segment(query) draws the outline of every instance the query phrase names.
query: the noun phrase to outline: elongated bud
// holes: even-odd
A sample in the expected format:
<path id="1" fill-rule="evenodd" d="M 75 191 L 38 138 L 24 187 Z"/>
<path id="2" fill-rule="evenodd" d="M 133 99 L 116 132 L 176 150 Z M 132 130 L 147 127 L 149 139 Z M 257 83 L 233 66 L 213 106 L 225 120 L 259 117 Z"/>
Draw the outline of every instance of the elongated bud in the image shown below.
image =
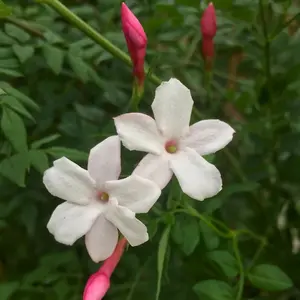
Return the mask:
<path id="1" fill-rule="evenodd" d="M 124 237 L 118 243 L 113 253 L 109 258 L 105 260 L 103 264 L 97 272 L 90 276 L 86 284 L 83 295 L 83 300 L 100 300 L 104 297 L 108 290 L 110 286 L 110 278 L 118 263 L 124 251 L 127 241 Z"/>
<path id="2" fill-rule="evenodd" d="M 203 58 L 205 62 L 205 70 L 210 71 L 212 67 L 213 60 L 214 54 L 214 43 L 213 38 L 215 37 L 217 29 L 216 20 L 216 16 L 214 7 L 212 3 L 210 3 L 204 12 L 201 19 L 200 24 L 200 28 L 202 35 L 202 52 Z"/>
<path id="3" fill-rule="evenodd" d="M 216 21 L 216 17 L 215 10 L 213 3 L 209 3 L 208 7 L 206 9 L 203 13 L 200 23 L 200 27 L 202 35 L 203 38 L 208 39 L 212 39 L 215 37 L 217 29 Z"/>
<path id="4" fill-rule="evenodd" d="M 146 53 L 147 43 L 147 37 L 143 28 L 139 21 L 136 17 L 127 6 L 123 1 L 121 9 L 121 14 L 122 28 L 126 41 L 128 49 L 133 65 L 133 74 L 137 81 L 139 87 L 143 87 L 144 83 L 145 76 L 144 69 L 144 62 Z"/>

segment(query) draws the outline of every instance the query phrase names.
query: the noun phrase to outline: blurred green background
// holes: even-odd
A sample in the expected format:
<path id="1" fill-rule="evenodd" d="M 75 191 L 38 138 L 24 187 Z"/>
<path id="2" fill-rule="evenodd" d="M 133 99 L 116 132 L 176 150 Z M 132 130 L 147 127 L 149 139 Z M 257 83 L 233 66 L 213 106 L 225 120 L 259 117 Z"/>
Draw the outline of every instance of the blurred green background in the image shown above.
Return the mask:
<path id="1" fill-rule="evenodd" d="M 153 73 L 163 80 L 175 76 L 191 89 L 195 104 L 202 118 L 218 118 L 227 122 L 236 129 L 234 140 L 227 148 L 207 158 L 217 166 L 223 175 L 224 187 L 222 192 L 215 197 L 193 205 L 201 214 L 213 217 L 232 229 L 252 231 L 259 238 L 253 238 L 248 234 L 242 235 L 239 243 L 245 274 L 243 299 L 260 300 L 264 299 L 293 300 L 300 299 L 300 246 L 297 238 L 300 221 L 300 36 L 298 20 L 300 5 L 298 1 L 278 0 L 216 0 L 218 31 L 215 39 L 216 55 L 211 85 L 206 84 L 201 51 L 200 17 L 208 2 L 196 0 L 129 0 L 125 2 L 139 18 L 148 36 L 147 61 Z M 81 240 L 71 247 L 58 244 L 45 228 L 53 210 L 61 201 L 50 196 L 42 184 L 42 175 L 55 159 L 64 155 L 85 167 L 89 149 L 109 135 L 115 134 L 112 118 L 124 112 L 130 100 L 132 84 L 131 69 L 69 23 L 50 7 L 27 0 L 6 0 L 13 12 L 11 16 L 0 19 L 0 113 L 1 117 L 0 146 L 0 300 L 76 300 L 80 300 L 86 279 L 100 266 L 92 263 Z M 123 300 L 157 300 L 157 286 L 161 286 L 160 299 L 238 300 L 235 292 L 241 275 L 234 253 L 231 240 L 220 237 L 196 217 L 173 213 L 179 193 L 168 198 L 168 187 L 149 214 L 139 216 L 148 227 L 151 238 L 145 245 L 127 250 L 112 278 L 112 284 L 106 299 Z M 70 0 L 63 3 L 114 44 L 127 52 L 120 22 L 120 0 Z M 144 154 L 123 149 L 122 176 L 128 175 Z M 141 111 L 151 114 L 150 106 L 156 86 L 147 78 L 144 98 L 141 103 Z M 194 115 L 192 123 L 201 119 Z"/>

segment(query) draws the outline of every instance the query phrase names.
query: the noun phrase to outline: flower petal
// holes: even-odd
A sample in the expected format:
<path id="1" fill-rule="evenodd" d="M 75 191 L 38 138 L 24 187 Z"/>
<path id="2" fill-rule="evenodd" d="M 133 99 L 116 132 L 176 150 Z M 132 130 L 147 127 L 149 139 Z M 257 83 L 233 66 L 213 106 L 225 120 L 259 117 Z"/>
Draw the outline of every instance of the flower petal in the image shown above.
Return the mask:
<path id="1" fill-rule="evenodd" d="M 93 261 L 97 263 L 97 262 L 102 261 L 108 258 L 113 252 L 117 244 L 118 240 L 118 233 L 117 228 L 102 215 L 100 215 L 94 223 L 90 230 L 87 233 L 85 237 L 85 243 L 89 254 Z"/>
<path id="2" fill-rule="evenodd" d="M 187 147 L 184 151 L 181 151 L 174 155 L 174 157 L 170 162 L 171 167 L 177 178 L 181 187 L 182 191 L 189 196 L 197 200 L 203 200 L 207 198 L 211 197 L 217 194 L 222 188 L 222 181 L 221 176 L 217 168 L 213 165 L 209 163 L 203 158 L 194 150 Z"/>
<path id="3" fill-rule="evenodd" d="M 112 208 L 106 212 L 106 218 L 112 222 L 119 230 L 128 241 L 131 246 L 137 246 L 146 242 L 149 238 L 146 226 L 140 221 L 136 218 L 134 213 L 127 208 L 119 205 L 115 205 L 110 207 Z"/>
<path id="4" fill-rule="evenodd" d="M 121 152 L 120 147 L 121 149 L 120 141 L 119 137 L 115 135 L 108 138 L 103 141 L 92 148 L 89 155 L 88 164 L 88 171 L 91 177 L 95 180 L 98 187 L 101 188 L 101 186 L 105 181 L 114 180 L 118 179 L 121 171 Z"/>
<path id="5" fill-rule="evenodd" d="M 152 153 L 159 154 L 164 150 L 164 142 L 157 129 L 155 121 L 150 117 L 144 114 L 138 113 L 128 113 L 114 118 L 114 120 L 117 132 L 124 146 L 130 150 L 135 150 L 148 152 Z"/>
<path id="6" fill-rule="evenodd" d="M 155 94 L 155 98 L 152 104 L 152 108 L 158 129 L 162 132 L 165 137 L 169 139 L 172 138 L 178 138 L 187 133 L 188 131 L 192 108 L 194 102 L 191 96 L 190 90 L 186 87 L 178 80 L 172 77 L 170 80 L 161 84 L 156 90 Z"/>
<path id="7" fill-rule="evenodd" d="M 126 207 L 136 213 L 147 213 L 154 204 L 158 199 L 161 193 L 161 191 L 157 185 L 153 182 L 147 179 L 140 177 L 136 175 L 132 175 L 124 179 L 113 181 L 106 182 L 105 189 L 111 197 L 116 198 L 119 204 Z"/>
<path id="8" fill-rule="evenodd" d="M 94 197 L 96 192 L 95 190 L 93 181 L 90 177 L 87 171 L 83 169 L 79 166 L 68 159 L 64 157 L 54 161 L 54 166 L 49 169 L 45 171 L 43 178 L 43 182 L 47 189 L 52 195 L 60 198 L 67 201 L 83 205 L 88 204 Z"/>
<path id="9" fill-rule="evenodd" d="M 232 139 L 235 131 L 231 126 L 224 122 L 219 120 L 204 120 L 196 123 L 191 126 L 189 130 L 189 134 L 185 138 L 181 140 L 181 147 L 188 147 L 194 149 L 201 155 L 205 155 L 213 153 L 225 147 Z"/>
<path id="10" fill-rule="evenodd" d="M 137 167 L 135 169 L 132 174 L 134 174 L 150 180 L 154 182 L 162 189 L 168 184 L 172 177 L 173 173 L 174 172 L 170 169 L 169 162 L 167 156 L 161 155 L 160 156 L 151 154 L 147 154 L 139 163 Z"/>
<path id="11" fill-rule="evenodd" d="M 47 225 L 49 232 L 54 235 L 54 238 L 59 242 L 67 245 L 71 245 L 78 239 L 84 235 L 88 232 L 99 215 L 102 211 L 92 206 L 83 206 L 75 205 L 71 203 L 66 202 L 59 205 L 54 211 Z"/>

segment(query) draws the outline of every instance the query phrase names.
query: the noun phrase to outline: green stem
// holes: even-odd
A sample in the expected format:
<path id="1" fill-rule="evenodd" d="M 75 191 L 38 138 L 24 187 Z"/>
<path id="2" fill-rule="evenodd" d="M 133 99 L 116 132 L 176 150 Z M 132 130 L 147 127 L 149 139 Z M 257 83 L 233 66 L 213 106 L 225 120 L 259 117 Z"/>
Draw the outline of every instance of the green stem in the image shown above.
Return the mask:
<path id="1" fill-rule="evenodd" d="M 271 73 L 270 54 L 270 40 L 268 34 L 267 21 L 265 15 L 263 3 L 263 0 L 259 0 L 259 7 L 262 25 L 262 28 L 265 41 L 264 45 L 265 61 L 265 70 L 267 79 L 267 83 L 269 91 L 270 95 L 272 91 L 271 84 Z"/>
<path id="2" fill-rule="evenodd" d="M 253 258 L 248 267 L 248 270 L 250 270 L 253 266 L 261 254 L 264 249 L 266 245 L 267 244 L 265 240 L 261 240 L 261 242 L 255 253 Z"/>
<path id="3" fill-rule="evenodd" d="M 76 15 L 72 12 L 64 5 L 58 0 L 36 0 L 36 2 L 46 4 L 50 6 L 58 12 L 62 16 L 93 40 L 103 48 L 114 56 L 118 58 L 129 66 L 133 66 L 130 57 L 123 51 L 117 47 L 86 23 Z M 151 74 L 149 77 L 151 81 L 155 84 L 160 84 L 161 80 L 155 75 Z M 148 73 L 148 68 L 146 68 L 145 72 Z"/>
<path id="4" fill-rule="evenodd" d="M 228 227 L 228 232 L 226 233 L 220 230 L 207 218 L 203 215 L 201 214 L 194 208 L 188 204 L 186 204 L 186 211 L 184 211 L 188 214 L 198 218 L 208 226 L 220 236 L 224 238 L 232 238 L 232 233 L 230 229 Z"/>
<path id="5" fill-rule="evenodd" d="M 244 287 L 245 275 L 244 269 L 240 253 L 238 245 L 238 234 L 234 234 L 232 242 L 233 242 L 233 250 L 238 264 L 240 276 L 238 284 L 238 288 L 237 293 L 236 300 L 240 300 L 242 299 Z"/>

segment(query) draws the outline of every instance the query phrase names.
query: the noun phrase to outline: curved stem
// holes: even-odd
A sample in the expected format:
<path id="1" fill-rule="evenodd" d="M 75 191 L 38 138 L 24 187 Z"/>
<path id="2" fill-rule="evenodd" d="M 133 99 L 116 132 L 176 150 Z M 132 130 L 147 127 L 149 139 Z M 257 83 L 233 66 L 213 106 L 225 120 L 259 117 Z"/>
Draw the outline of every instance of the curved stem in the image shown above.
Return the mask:
<path id="1" fill-rule="evenodd" d="M 238 244 L 238 234 L 234 234 L 232 242 L 233 242 L 233 249 L 235 256 L 236 257 L 239 269 L 240 277 L 238 284 L 238 289 L 237 293 L 236 300 L 241 300 L 242 298 L 244 288 L 245 274 L 243 265 L 239 249 Z"/>
<path id="2" fill-rule="evenodd" d="M 50 6 L 58 12 L 62 16 L 93 40 L 107 51 L 111 53 L 114 56 L 118 58 L 129 66 L 133 66 L 130 57 L 123 51 L 108 40 L 80 18 L 72 12 L 64 5 L 58 0 L 36 0 L 36 2 L 46 4 Z M 156 84 L 160 84 L 161 80 L 153 74 L 149 74 L 149 78 L 152 82 Z M 145 69 L 146 73 L 148 73 L 148 68 Z"/>
<path id="3" fill-rule="evenodd" d="M 186 208 L 187 210 L 183 211 L 189 214 L 198 218 L 208 226 L 220 236 L 224 238 L 230 238 L 232 237 L 232 233 L 228 227 L 228 232 L 226 233 L 220 230 L 207 218 L 198 212 L 198 211 L 188 204 L 186 204 Z"/>

